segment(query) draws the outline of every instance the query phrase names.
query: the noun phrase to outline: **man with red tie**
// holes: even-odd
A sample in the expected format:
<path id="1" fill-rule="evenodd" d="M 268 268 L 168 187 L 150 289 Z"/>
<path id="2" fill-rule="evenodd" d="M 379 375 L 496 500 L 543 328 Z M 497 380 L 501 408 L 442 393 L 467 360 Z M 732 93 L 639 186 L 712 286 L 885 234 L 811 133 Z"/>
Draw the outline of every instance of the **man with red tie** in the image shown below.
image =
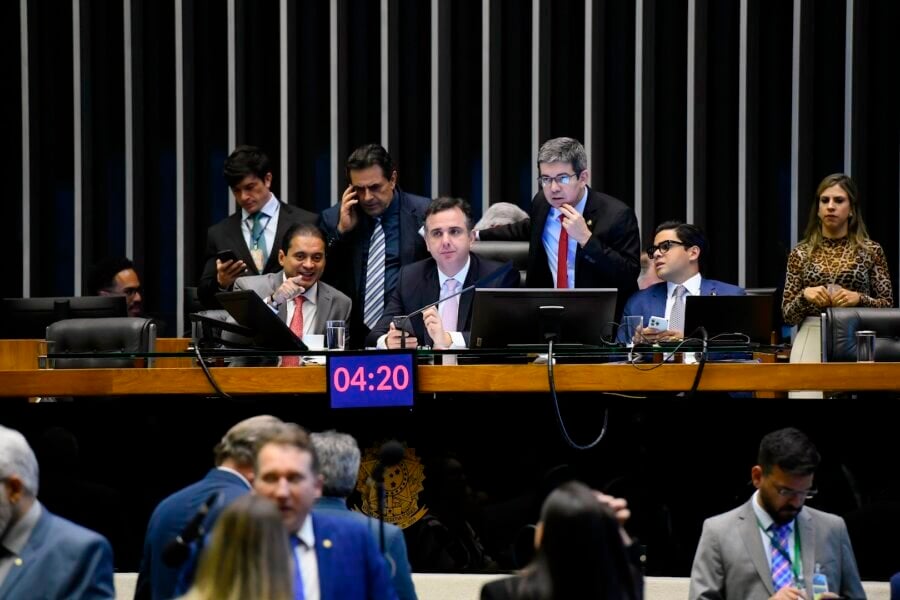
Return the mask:
<path id="1" fill-rule="evenodd" d="M 541 190 L 533 199 L 528 220 L 476 232 L 480 240 L 529 240 L 530 246 L 526 283 L 528 287 L 545 288 L 618 288 L 617 315 L 621 313 L 625 300 L 637 289 L 636 281 L 640 268 L 640 236 L 634 211 L 619 200 L 590 188 L 586 151 L 580 142 L 572 138 L 562 137 L 549 140 L 541 146 L 537 162 Z"/>

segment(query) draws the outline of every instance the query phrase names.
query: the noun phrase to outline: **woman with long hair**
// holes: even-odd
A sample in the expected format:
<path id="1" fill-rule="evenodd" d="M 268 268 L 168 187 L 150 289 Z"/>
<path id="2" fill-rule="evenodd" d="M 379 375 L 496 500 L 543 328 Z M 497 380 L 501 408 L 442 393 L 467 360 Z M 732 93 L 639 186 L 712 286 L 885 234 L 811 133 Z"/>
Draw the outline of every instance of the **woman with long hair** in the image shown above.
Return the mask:
<path id="1" fill-rule="evenodd" d="M 270 499 L 248 494 L 232 502 L 218 518 L 212 532 L 210 541 L 203 550 L 192 588 L 181 600 L 241 600 L 246 599 L 293 600 L 293 564 L 287 535 L 278 509 Z"/>
<path id="2" fill-rule="evenodd" d="M 561 485 L 548 496 L 542 507 L 541 518 L 535 533 L 536 556 L 530 565 L 518 576 L 492 582 L 482 587 L 481 600 L 558 600 L 574 598 L 589 600 L 637 600 L 642 597 L 641 576 L 630 559 L 626 547 L 630 543 L 610 505 L 584 484 L 574 481 Z"/>

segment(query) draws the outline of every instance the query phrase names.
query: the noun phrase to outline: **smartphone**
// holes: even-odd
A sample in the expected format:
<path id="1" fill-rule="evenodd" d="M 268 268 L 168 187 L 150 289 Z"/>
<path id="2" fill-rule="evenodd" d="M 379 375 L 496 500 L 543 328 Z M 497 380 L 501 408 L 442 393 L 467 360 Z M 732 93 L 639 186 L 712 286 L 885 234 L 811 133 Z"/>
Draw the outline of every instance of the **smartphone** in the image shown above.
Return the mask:
<path id="1" fill-rule="evenodd" d="M 651 316 L 648 323 L 648 328 L 654 329 L 658 331 L 668 331 L 668 321 L 665 317 Z"/>
<path id="2" fill-rule="evenodd" d="M 216 258 L 223 263 L 229 261 L 234 261 L 238 260 L 237 255 L 229 249 L 219 251 L 216 255 Z"/>

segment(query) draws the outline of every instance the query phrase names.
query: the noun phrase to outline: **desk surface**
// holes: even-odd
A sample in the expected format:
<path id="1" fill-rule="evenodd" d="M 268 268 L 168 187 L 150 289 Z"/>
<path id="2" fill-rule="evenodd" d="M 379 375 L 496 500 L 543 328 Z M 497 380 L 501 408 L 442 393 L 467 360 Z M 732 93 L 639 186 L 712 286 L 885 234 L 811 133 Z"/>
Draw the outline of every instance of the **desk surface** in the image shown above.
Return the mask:
<path id="1" fill-rule="evenodd" d="M 66 396 L 171 395 L 214 395 L 214 391 L 199 367 L 164 369 L 108 369 L 0 371 L 0 397 Z M 698 391 L 781 391 L 799 389 L 822 389 L 832 391 L 879 391 L 900 390 L 900 363 L 760 364 L 706 364 Z M 667 364 L 651 370 L 625 365 L 556 365 L 555 380 L 558 391 L 676 392 L 690 390 L 698 367 L 693 365 Z M 540 392 L 549 390 L 546 365 L 467 365 L 463 366 L 419 366 L 419 393 L 452 392 Z M 319 365 L 294 368 L 259 367 L 237 368 L 212 368 L 211 372 L 222 389 L 229 394 L 318 394 L 325 393 L 325 369 Z"/>

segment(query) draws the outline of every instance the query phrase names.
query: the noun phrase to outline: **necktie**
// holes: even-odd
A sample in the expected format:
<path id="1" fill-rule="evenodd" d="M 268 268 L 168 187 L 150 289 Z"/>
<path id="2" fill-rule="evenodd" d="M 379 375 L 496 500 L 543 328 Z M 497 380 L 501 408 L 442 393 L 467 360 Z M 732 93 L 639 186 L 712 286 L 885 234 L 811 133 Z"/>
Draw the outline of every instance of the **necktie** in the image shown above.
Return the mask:
<path id="1" fill-rule="evenodd" d="M 567 231 L 563 225 L 563 221 L 564 215 L 559 214 L 560 230 L 558 250 L 558 256 L 556 287 L 561 289 L 568 288 L 568 267 L 567 263 L 568 247 L 568 236 Z"/>
<path id="2" fill-rule="evenodd" d="M 384 309 L 385 283 L 385 234 L 380 219 L 376 219 L 375 225 L 370 240 L 366 274 L 364 302 L 364 323 L 371 330 L 381 317 Z"/>
<path id="3" fill-rule="evenodd" d="M 440 303 L 440 313 L 444 331 L 457 331 L 458 323 L 459 296 L 454 296 L 448 300 Z M 455 279 L 451 278 L 444 282 L 442 287 L 441 298 L 450 296 L 456 293 L 459 284 Z"/>
<path id="4" fill-rule="evenodd" d="M 294 596 L 295 600 L 304 600 L 305 596 L 304 592 L 302 574 L 300 564 L 300 552 L 306 547 L 297 535 L 291 535 L 289 538 L 291 546 L 294 571 Z"/>
<path id="5" fill-rule="evenodd" d="M 687 292 L 686 288 L 682 285 L 677 285 L 674 291 L 675 300 L 671 312 L 669 326 L 669 330 L 674 331 L 684 331 L 684 326 L 685 310 L 684 297 Z"/>
<path id="6" fill-rule="evenodd" d="M 260 211 L 251 216 L 253 220 L 251 235 L 251 250 L 254 248 L 258 248 L 262 253 L 262 260 L 264 266 L 268 258 L 268 254 L 264 234 L 265 229 L 262 223 L 262 219 L 267 216 Z"/>
<path id="7" fill-rule="evenodd" d="M 793 582 L 793 574 L 791 568 L 791 563 L 787 546 L 787 540 L 791 530 L 791 523 L 779 526 L 773 523 L 769 528 L 772 533 L 770 540 L 772 544 L 771 555 L 771 568 L 774 588 L 776 592 L 786 586 Z"/>
<path id="8" fill-rule="evenodd" d="M 302 339 L 303 335 L 303 321 L 302 308 L 305 297 L 301 296 L 296 296 L 294 300 L 295 307 L 289 328 L 297 337 Z M 282 360 L 282 366 L 299 366 L 299 356 L 284 356 Z"/>

